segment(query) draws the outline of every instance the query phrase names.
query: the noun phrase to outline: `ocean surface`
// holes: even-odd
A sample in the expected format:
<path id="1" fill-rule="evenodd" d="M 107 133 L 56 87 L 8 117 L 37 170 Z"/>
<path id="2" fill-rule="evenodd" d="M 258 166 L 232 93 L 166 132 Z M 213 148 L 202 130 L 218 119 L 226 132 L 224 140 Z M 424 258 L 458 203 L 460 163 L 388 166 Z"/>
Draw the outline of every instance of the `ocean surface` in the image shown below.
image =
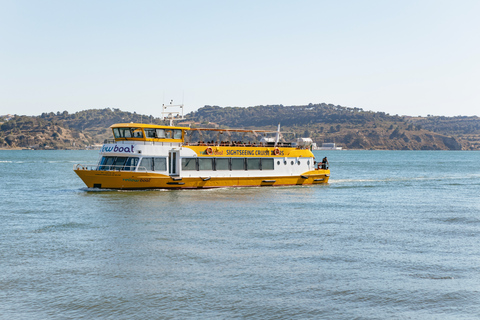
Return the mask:
<path id="1" fill-rule="evenodd" d="M 75 163 L 94 164 L 98 158 L 97 151 L 0 151 L 0 319 L 480 319 L 480 152 L 434 151 L 346 151 L 315 151 L 318 160 L 328 155 L 331 169 L 331 179 L 329 185 L 308 187 L 276 187 L 175 191 L 92 191 L 87 189 L 71 169 Z"/>

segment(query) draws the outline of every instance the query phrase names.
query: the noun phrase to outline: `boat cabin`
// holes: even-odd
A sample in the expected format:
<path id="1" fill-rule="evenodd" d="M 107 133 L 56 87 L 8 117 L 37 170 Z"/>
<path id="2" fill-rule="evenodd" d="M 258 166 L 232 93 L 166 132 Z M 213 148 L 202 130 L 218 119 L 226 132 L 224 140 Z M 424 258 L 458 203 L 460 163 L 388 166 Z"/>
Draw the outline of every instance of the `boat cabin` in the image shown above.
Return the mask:
<path id="1" fill-rule="evenodd" d="M 127 140 L 136 141 L 167 142 L 177 142 L 181 143 L 184 141 L 185 131 L 191 129 L 184 127 L 173 127 L 148 124 L 128 123 L 122 123 L 118 124 L 115 124 L 111 126 L 114 135 L 115 141 L 123 141 Z"/>

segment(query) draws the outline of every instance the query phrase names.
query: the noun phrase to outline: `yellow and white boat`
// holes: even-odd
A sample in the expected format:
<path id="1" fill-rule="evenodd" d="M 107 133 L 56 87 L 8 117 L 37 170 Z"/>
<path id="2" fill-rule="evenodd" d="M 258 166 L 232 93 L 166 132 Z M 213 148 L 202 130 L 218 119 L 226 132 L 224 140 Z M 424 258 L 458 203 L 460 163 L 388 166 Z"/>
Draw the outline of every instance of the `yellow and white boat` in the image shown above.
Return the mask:
<path id="1" fill-rule="evenodd" d="M 279 142 L 279 129 L 275 141 L 271 138 L 255 143 L 247 143 L 226 141 L 194 142 L 186 142 L 186 135 L 196 130 L 200 132 L 213 131 L 220 137 L 221 133 L 243 133 L 266 134 L 273 131 L 255 130 L 195 128 L 133 123 L 119 123 L 111 126 L 115 140 L 106 141 L 100 151 L 100 159 L 97 165 L 86 165 L 76 164 L 73 169 L 89 188 L 116 189 L 187 189 L 229 187 L 243 187 L 309 185 L 328 183 L 330 172 L 326 164 L 316 163 L 308 144 L 295 145 Z"/>

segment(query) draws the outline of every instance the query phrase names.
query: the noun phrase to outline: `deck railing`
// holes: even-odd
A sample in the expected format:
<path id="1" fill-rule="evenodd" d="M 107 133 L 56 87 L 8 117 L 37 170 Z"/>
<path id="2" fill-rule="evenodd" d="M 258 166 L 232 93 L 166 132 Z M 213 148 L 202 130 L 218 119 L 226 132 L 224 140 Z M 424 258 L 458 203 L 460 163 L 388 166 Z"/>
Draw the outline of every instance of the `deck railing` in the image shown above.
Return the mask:
<path id="1" fill-rule="evenodd" d="M 86 164 L 88 165 L 79 164 L 75 164 L 73 168 L 76 170 L 98 171 L 147 171 L 146 167 L 142 166 L 138 166 L 108 165 L 94 165 Z"/>
<path id="2" fill-rule="evenodd" d="M 215 141 L 200 141 L 196 142 L 183 142 L 182 144 L 185 146 L 209 146 L 213 147 L 217 146 L 228 147 L 266 147 L 271 148 L 275 147 L 284 148 L 290 148 L 295 147 L 298 149 L 309 149 L 311 146 L 296 146 L 289 142 L 280 142 L 275 146 L 275 142 L 268 142 L 264 143 L 258 142 L 252 142 L 230 141 L 223 141 L 219 142 Z M 136 144 L 151 145 L 172 145 L 172 142 L 158 142 L 152 141 L 136 141 Z M 105 139 L 103 144 L 114 144 L 117 142 L 113 139 Z"/>
<path id="3" fill-rule="evenodd" d="M 272 148 L 276 146 L 274 142 L 260 143 L 253 142 L 227 141 L 223 141 L 219 143 L 220 142 L 213 141 L 203 142 L 205 141 L 200 141 L 198 142 L 193 142 L 195 143 L 188 142 L 184 142 L 183 145 L 186 146 L 218 146 L 241 147 L 270 147 Z M 276 145 L 278 147 L 292 147 L 292 143 L 280 142 Z"/>

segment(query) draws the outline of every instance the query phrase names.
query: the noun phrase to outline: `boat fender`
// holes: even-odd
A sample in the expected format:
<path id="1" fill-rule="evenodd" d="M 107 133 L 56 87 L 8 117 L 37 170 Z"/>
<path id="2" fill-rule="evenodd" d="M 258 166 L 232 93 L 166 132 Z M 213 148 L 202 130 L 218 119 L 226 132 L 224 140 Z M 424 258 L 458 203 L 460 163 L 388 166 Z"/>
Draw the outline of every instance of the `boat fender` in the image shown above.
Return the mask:
<path id="1" fill-rule="evenodd" d="M 277 156 L 281 153 L 280 152 L 279 148 L 275 148 L 274 151 L 274 155 L 278 155 Z"/>

